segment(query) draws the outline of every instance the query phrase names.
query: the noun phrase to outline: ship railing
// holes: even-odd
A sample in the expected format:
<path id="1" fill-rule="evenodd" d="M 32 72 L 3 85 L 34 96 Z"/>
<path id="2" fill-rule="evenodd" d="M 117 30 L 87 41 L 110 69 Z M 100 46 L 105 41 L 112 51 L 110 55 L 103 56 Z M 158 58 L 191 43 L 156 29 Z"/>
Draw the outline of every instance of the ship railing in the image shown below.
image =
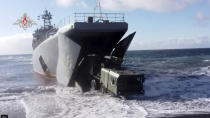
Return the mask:
<path id="1" fill-rule="evenodd" d="M 74 13 L 74 18 L 75 22 L 87 22 L 89 17 L 92 17 L 93 18 L 93 22 L 101 21 L 106 20 L 108 20 L 110 22 L 124 22 L 125 20 L 125 14 L 123 13 Z"/>

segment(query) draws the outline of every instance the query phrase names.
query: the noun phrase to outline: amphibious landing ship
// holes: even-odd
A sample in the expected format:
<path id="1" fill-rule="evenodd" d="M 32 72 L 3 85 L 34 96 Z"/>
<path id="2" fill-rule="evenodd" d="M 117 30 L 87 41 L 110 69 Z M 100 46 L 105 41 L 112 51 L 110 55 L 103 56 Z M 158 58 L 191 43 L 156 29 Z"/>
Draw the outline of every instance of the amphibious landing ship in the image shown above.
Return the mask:
<path id="1" fill-rule="evenodd" d="M 121 95 L 135 92 L 140 93 L 144 92 L 143 91 L 144 74 L 139 74 L 121 67 L 122 61 L 123 63 L 123 58 L 135 34 L 135 32 L 129 35 L 123 39 L 122 38 L 128 29 L 128 25 L 125 21 L 124 14 L 118 13 L 75 13 L 75 20 L 74 24 L 66 26 L 60 29 L 55 28 L 51 23 L 52 15 L 46 9 L 41 17 L 44 22 L 44 26 L 39 29 L 37 29 L 33 35 L 33 43 L 32 45 L 34 50 L 33 55 L 33 66 L 35 72 L 43 75 L 52 77 L 56 77 L 59 84 L 66 86 L 76 86 L 82 91 L 87 91 L 91 89 L 95 90 L 100 89 L 103 93 L 108 91 L 117 95 Z"/>

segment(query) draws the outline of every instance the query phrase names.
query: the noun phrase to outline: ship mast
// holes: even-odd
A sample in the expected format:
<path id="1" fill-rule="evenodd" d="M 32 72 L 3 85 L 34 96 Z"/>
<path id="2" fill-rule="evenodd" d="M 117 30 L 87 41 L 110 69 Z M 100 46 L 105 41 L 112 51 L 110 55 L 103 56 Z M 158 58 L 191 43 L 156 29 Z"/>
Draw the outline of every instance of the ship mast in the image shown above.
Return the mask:
<path id="1" fill-rule="evenodd" d="M 42 20 L 43 18 L 44 24 L 44 29 L 48 29 L 51 25 L 51 21 L 52 17 L 51 13 L 47 10 L 45 10 L 43 14 L 44 15 L 41 15 Z M 40 16 L 39 15 L 39 17 L 40 17 Z"/>
<path id="2" fill-rule="evenodd" d="M 102 12 L 100 0 L 95 1 L 97 2 L 97 4 L 95 8 L 94 9 L 94 13 L 97 9 L 98 7 L 99 13 L 99 19 L 102 20 L 103 20 Z"/>
<path id="3" fill-rule="evenodd" d="M 101 21 L 102 19 L 102 11 L 101 7 L 100 0 L 98 0 L 99 9 L 100 17 Z"/>

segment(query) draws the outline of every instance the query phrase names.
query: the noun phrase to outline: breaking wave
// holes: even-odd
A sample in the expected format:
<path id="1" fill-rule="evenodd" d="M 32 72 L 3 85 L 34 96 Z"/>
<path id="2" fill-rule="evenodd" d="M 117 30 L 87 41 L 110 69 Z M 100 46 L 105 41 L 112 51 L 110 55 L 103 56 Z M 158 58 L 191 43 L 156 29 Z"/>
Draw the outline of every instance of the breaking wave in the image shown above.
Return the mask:
<path id="1" fill-rule="evenodd" d="M 93 118 L 101 118 L 108 117 L 106 118 L 128 117 L 144 118 L 147 114 L 143 107 L 139 106 L 136 102 L 130 103 L 125 101 L 118 98 L 115 98 L 108 95 L 99 94 L 98 92 L 90 92 L 82 94 L 77 90 L 74 88 L 69 88 L 58 86 L 53 86 L 51 87 L 43 88 L 39 89 L 43 92 L 39 93 L 33 93 L 23 98 L 22 103 L 26 110 L 26 117 L 29 118 L 45 117 L 46 118 L 50 117 L 61 118 L 59 117 L 66 118 L 73 117 L 77 118 L 88 117 L 86 116 Z"/>

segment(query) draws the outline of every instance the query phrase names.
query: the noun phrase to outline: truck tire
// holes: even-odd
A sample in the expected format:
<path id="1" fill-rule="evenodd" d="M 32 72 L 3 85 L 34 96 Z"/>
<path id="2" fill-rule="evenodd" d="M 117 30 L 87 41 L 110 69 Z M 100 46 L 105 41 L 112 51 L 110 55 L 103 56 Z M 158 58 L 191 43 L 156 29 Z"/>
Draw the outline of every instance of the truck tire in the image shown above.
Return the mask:
<path id="1" fill-rule="evenodd" d="M 102 85 L 100 88 L 100 90 L 102 93 L 106 93 L 107 92 L 106 88 Z"/>
<path id="2" fill-rule="evenodd" d="M 140 92 L 140 94 L 144 94 L 143 95 L 145 94 L 145 90 L 143 88 Z"/>
<path id="3" fill-rule="evenodd" d="M 93 79 L 92 81 L 91 79 L 91 90 L 99 90 L 100 86 L 99 82 L 97 80 Z"/>
<path id="4" fill-rule="evenodd" d="M 91 90 L 97 90 L 96 80 L 95 82 L 94 78 L 92 81 L 91 79 Z"/>

